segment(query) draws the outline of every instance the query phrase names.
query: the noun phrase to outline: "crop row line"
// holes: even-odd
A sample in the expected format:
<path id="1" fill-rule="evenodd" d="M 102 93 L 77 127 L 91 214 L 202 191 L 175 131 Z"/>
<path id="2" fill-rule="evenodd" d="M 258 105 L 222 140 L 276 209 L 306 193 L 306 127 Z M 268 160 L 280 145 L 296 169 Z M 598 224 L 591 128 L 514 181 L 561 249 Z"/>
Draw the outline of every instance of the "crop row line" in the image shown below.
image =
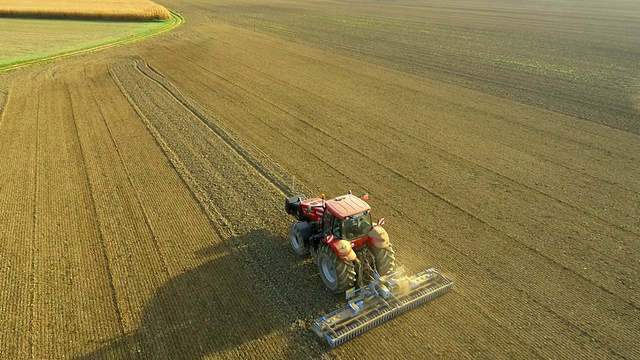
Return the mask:
<path id="1" fill-rule="evenodd" d="M 96 203 L 94 185 L 90 178 L 88 171 L 88 161 L 86 157 L 86 152 L 83 147 L 78 128 L 76 116 L 76 109 L 73 108 L 73 102 L 68 85 L 65 89 L 68 100 L 72 107 L 71 112 L 72 122 L 83 166 L 83 175 L 87 185 L 90 198 L 92 216 L 99 235 L 100 249 L 105 266 L 111 298 L 117 318 L 119 331 L 121 336 L 125 336 L 125 330 L 121 307 L 117 296 L 112 267 L 112 261 L 108 254 L 105 236 L 103 227 L 100 223 L 100 218 L 96 207 Z"/>
<path id="2" fill-rule="evenodd" d="M 419 219 L 414 217 L 409 214 L 405 214 L 412 224 L 422 229 L 439 242 L 444 247 L 457 253 L 491 275 L 492 278 L 497 279 L 502 283 L 507 284 L 518 293 L 529 299 L 559 320 L 568 327 L 573 329 L 583 336 L 584 338 L 591 339 L 599 345 L 599 347 L 620 358 L 625 358 L 612 347 L 608 345 L 592 333 L 571 321 L 557 311 L 550 305 L 544 302 L 534 295 L 527 291 L 527 289 L 517 285 L 517 283 L 509 282 L 502 276 L 491 268 L 486 266 L 481 262 L 475 259 L 463 250 L 454 246 L 432 230 L 422 227 Z M 532 253 L 542 257 L 552 265 L 556 266 L 560 265 L 561 269 L 569 272 L 590 284 L 595 286 L 634 308 L 637 312 L 638 307 L 633 303 L 623 298 L 600 285 L 588 278 L 557 262 L 535 249 L 525 245 L 525 248 Z M 492 230 L 497 231 L 494 227 Z M 389 205 L 393 208 L 395 206 Z"/>
<path id="3" fill-rule="evenodd" d="M 4 97 L 2 107 L 0 107 L 0 130 L 2 127 L 3 122 L 4 124 L 4 119 L 5 115 L 9 102 L 11 94 L 11 93 L 10 89 L 5 92 L 2 93 L 4 93 Z"/>
<path id="4" fill-rule="evenodd" d="M 455 85 L 461 82 L 476 87 L 473 83 L 484 83 L 493 85 L 500 89 L 512 89 L 508 93 L 532 94 L 535 99 L 526 101 L 512 96 L 498 95 L 518 102 L 542 106 L 552 111 L 574 117 L 597 122 L 612 129 L 621 128 L 599 120 L 595 115 L 583 115 L 576 109 L 589 109 L 600 112 L 605 109 L 610 113 L 615 113 L 624 118 L 627 129 L 622 130 L 637 133 L 638 129 L 634 127 L 632 120 L 634 116 L 633 109 L 624 106 L 620 103 L 605 103 L 601 101 L 601 97 L 593 98 L 589 101 L 583 100 L 564 91 L 562 95 L 558 95 L 545 89 L 526 88 L 515 83 L 511 83 L 477 75 L 470 71 L 457 70 L 451 70 L 451 64 L 438 59 L 448 54 L 440 54 L 431 48 L 422 49 L 414 44 L 402 44 L 392 40 L 381 38 L 374 39 L 359 37 L 353 37 L 348 41 L 337 42 L 331 41 L 329 36 L 301 36 L 299 31 L 291 30 L 285 30 L 271 31 L 265 27 L 267 33 L 276 34 L 288 39 L 294 39 L 298 42 L 317 45 L 332 50 L 338 49 L 338 53 L 346 53 L 351 57 L 373 62 L 382 66 L 414 74 L 433 77 L 434 73 L 440 74 L 438 80 Z M 366 48 L 365 42 L 376 46 L 383 44 L 385 49 L 392 49 L 388 55 Z M 561 106 L 568 99 L 572 104 L 575 111 L 571 111 Z M 543 104 L 540 99 L 549 99 L 554 98 L 557 102 L 553 104 Z M 239 23 L 235 25 L 248 29 L 252 28 L 250 23 Z M 495 67 L 495 64 L 488 64 L 489 67 Z M 458 59 L 466 59 L 463 55 Z M 497 94 L 495 88 L 491 92 Z M 532 96 L 526 96 L 522 98 L 532 98 Z"/>
<path id="5" fill-rule="evenodd" d="M 457 153 L 455 153 L 433 142 L 429 142 L 429 146 L 436 149 L 440 153 L 445 154 L 449 157 L 456 159 L 460 162 L 496 175 L 498 177 L 515 186 L 520 186 L 532 192 L 542 196 L 585 215 L 592 217 L 610 226 L 618 229 L 634 237 L 640 235 L 637 231 L 627 228 L 622 225 L 576 205 L 569 201 L 539 189 L 516 179 L 500 171 L 493 168 L 489 165 L 484 165 L 479 162 Z M 610 185 L 616 185 L 625 190 L 636 193 L 637 191 L 618 184 L 606 179 L 599 178 L 583 171 L 578 170 L 556 161 L 551 160 L 537 154 L 527 154 L 542 161 L 547 162 L 571 172 L 574 172 L 587 177 L 591 179 L 601 181 Z M 415 128 L 410 131 L 404 129 L 393 122 L 388 122 L 385 126 L 393 129 L 404 136 L 416 140 L 417 143 L 423 144 L 425 140 L 416 135 Z M 334 107 L 341 108 L 344 113 L 353 112 L 340 103 L 334 103 Z M 296 86 L 292 84 L 287 85 L 296 87 L 299 92 L 306 92 L 309 96 L 313 96 L 310 92 L 302 87 Z M 438 118 L 434 116 L 426 113 L 424 116 L 434 124 Z M 509 145 L 503 144 L 499 144 L 509 149 L 520 152 L 520 150 Z M 273 77 L 272 81 L 277 81 Z M 448 137 L 446 134 L 440 135 Z M 587 147 L 588 145 L 580 143 Z"/>
<path id="6" fill-rule="evenodd" d="M 37 205 L 39 182 L 38 158 L 40 154 L 40 125 L 41 113 L 40 115 L 42 95 L 38 93 L 35 95 L 38 96 L 35 124 L 35 132 L 34 136 L 35 142 L 35 147 L 33 169 L 34 179 L 32 203 L 33 204 L 31 230 L 31 241 L 30 245 L 31 257 L 29 275 L 30 280 L 29 303 L 29 346 L 28 353 L 30 359 L 33 359 L 34 352 L 35 336 L 35 325 L 34 321 L 35 311 L 35 293 L 36 289 L 35 278 L 36 239 L 36 230 L 38 225 L 37 210 Z"/>
<path id="7" fill-rule="evenodd" d="M 149 232 L 152 242 L 160 260 L 164 272 L 169 279 L 170 276 L 166 260 L 159 246 L 157 237 L 151 226 L 147 212 L 140 199 L 140 195 L 133 183 L 131 174 L 124 160 L 120 149 L 114 137 L 113 132 L 106 119 L 99 101 L 96 98 L 94 92 L 95 90 L 90 83 L 88 84 L 91 95 L 97 106 L 102 120 L 109 135 L 110 141 L 114 148 L 121 166 L 126 176 L 128 182 L 135 194 L 136 199 L 135 200 L 142 213 L 145 226 Z"/>
<path id="8" fill-rule="evenodd" d="M 610 143 L 617 140 L 600 132 L 596 132 L 592 130 L 577 126 L 567 122 L 561 123 L 551 120 L 547 120 L 582 133 L 586 133 L 590 135 L 604 138 Z M 323 45 L 321 48 L 330 48 L 337 47 L 345 51 L 354 50 L 356 49 L 339 43 L 332 42 L 326 38 L 319 38 L 314 40 Z M 594 144 L 590 143 L 589 144 L 582 142 L 575 138 L 575 132 L 571 132 L 571 136 L 563 135 L 562 138 L 564 141 L 571 142 L 581 145 L 594 147 L 601 151 L 610 152 L 611 148 L 603 148 Z M 529 124 L 524 123 L 513 117 L 501 116 L 499 114 L 501 120 L 519 126 L 529 128 L 533 131 L 540 132 L 540 129 L 534 127 Z M 432 53 L 426 52 L 419 57 L 420 61 L 411 63 L 419 68 L 423 63 L 426 64 L 424 58 Z M 622 157 L 629 157 L 633 154 L 628 151 L 621 151 L 616 153 Z M 436 66 L 432 65 L 430 69 L 438 69 L 451 66 L 448 62 L 445 67 L 441 62 Z M 348 65 L 336 63 L 332 63 L 331 66 L 337 67 L 342 69 L 346 69 Z M 381 57 L 381 55 L 368 52 L 361 51 L 369 56 L 377 57 Z M 438 79 L 446 83 L 455 85 L 455 82 L 444 79 Z M 406 88 L 406 85 L 399 82 L 394 84 L 396 86 Z M 305 39 L 297 39 L 296 41 L 306 45 Z M 477 75 L 472 79 L 477 80 L 482 80 L 484 79 Z M 298 32 L 293 31 L 291 36 L 295 37 Z M 449 73 L 454 75 L 459 74 L 451 70 Z M 528 90 L 521 86 L 519 89 L 523 91 Z M 560 112 L 556 112 L 562 114 L 572 116 L 571 114 L 567 114 Z M 297 54 L 297 56 L 305 56 L 302 54 Z M 417 74 L 421 76 L 427 76 L 424 74 Z M 383 64 L 377 64 L 380 66 L 386 66 Z M 405 71 L 409 73 L 415 73 L 411 71 Z M 573 170 L 579 171 L 578 168 Z M 503 84 L 499 82 L 495 84 Z M 558 137 L 558 134 L 553 135 Z M 313 60 L 311 57 L 309 60 Z"/>

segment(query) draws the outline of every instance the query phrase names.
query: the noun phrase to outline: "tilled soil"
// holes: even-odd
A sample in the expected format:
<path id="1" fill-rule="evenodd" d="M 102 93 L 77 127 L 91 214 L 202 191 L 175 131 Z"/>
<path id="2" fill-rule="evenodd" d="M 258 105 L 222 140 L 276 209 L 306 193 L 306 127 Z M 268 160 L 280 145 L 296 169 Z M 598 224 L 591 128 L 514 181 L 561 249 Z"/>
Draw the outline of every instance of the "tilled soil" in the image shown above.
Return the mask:
<path id="1" fill-rule="evenodd" d="M 441 62 L 435 70 L 415 62 L 418 72 L 391 63 L 408 55 L 385 46 L 370 46 L 363 57 L 361 43 L 351 41 L 350 52 L 338 49 L 344 37 L 382 34 L 395 45 L 420 40 L 401 35 L 422 29 L 415 22 L 431 19 L 413 2 L 374 4 L 271 3 L 260 8 L 240 3 L 212 3 L 195 1 L 163 4 L 185 15 L 186 24 L 170 34 L 125 48 L 2 75 L 0 134 L 0 253 L 4 262 L 0 315 L 2 358 L 277 358 L 430 358 L 637 358 L 640 352 L 636 339 L 640 326 L 639 270 L 640 198 L 638 115 L 630 104 L 616 126 L 618 100 L 605 91 L 586 117 L 558 108 L 574 106 L 573 97 L 556 97 L 548 88 L 564 93 L 572 81 L 546 74 L 547 83 L 537 83 L 534 72 L 517 79 L 511 68 L 498 88 L 507 91 L 515 81 L 524 92 L 515 97 L 502 94 L 478 62 L 480 74 L 471 85 L 437 70 L 466 71 L 455 54 L 422 39 L 419 50 L 437 55 Z M 398 260 L 414 272 L 435 266 L 456 280 L 457 290 L 378 327 L 336 349 L 330 349 L 307 329 L 313 319 L 344 304 L 344 300 L 325 291 L 312 259 L 297 258 L 289 248 L 286 234 L 291 220 L 283 210 L 283 197 L 294 193 L 339 195 L 349 190 L 370 193 L 374 216 L 385 217 Z M 515 22 L 496 0 L 481 7 L 465 4 L 432 7 L 445 17 L 430 30 L 450 27 L 454 34 L 486 32 L 486 13 L 497 17 L 494 27 Z M 545 22 L 542 8 L 531 5 L 529 16 L 514 6 L 517 21 Z M 573 18 L 558 30 L 560 35 L 585 30 L 581 20 Z M 519 98 L 531 88 L 543 99 L 553 99 L 550 106 Z M 616 47 L 633 52 L 632 39 L 617 38 Z M 311 19 L 286 33 L 283 25 L 299 22 L 302 12 Z M 567 13 L 551 8 L 552 20 Z M 590 96 L 575 92 L 582 102 L 591 103 Z M 611 24 L 611 37 L 620 29 Z M 604 15 L 595 22 L 609 24 Z"/>

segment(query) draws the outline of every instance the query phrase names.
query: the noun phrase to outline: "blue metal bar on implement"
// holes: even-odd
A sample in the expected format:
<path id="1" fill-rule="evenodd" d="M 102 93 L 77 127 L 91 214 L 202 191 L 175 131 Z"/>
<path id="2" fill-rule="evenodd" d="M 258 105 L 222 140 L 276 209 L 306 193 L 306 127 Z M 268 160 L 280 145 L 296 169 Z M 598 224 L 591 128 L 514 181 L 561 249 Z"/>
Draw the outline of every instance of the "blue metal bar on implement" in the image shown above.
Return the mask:
<path id="1" fill-rule="evenodd" d="M 386 276 L 376 276 L 376 279 L 369 284 L 359 289 L 347 292 L 347 297 L 353 298 L 347 305 L 316 320 L 311 328 L 318 336 L 325 338 L 331 347 L 335 347 L 398 315 L 419 305 L 434 299 L 450 291 L 454 286 L 454 282 L 444 276 L 436 269 L 429 269 L 412 276 L 403 276 L 404 269 L 399 268 L 396 272 Z"/>

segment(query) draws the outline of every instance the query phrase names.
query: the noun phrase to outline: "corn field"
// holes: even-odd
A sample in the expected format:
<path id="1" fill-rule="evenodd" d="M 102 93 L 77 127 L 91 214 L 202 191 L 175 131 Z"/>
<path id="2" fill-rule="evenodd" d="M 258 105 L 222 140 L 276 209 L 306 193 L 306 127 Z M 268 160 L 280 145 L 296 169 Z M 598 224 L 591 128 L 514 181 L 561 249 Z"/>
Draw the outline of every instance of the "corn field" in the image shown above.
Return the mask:
<path id="1" fill-rule="evenodd" d="M 42 0 L 25 0 L 21 1 L 13 0 L 7 1 L 0 1 L 0 16 L 11 17 L 28 17 L 90 19 L 138 20 L 165 20 L 170 18 L 170 14 L 168 10 L 162 6 L 147 0 L 116 0 L 94 1 L 50 0 L 46 1 Z"/>

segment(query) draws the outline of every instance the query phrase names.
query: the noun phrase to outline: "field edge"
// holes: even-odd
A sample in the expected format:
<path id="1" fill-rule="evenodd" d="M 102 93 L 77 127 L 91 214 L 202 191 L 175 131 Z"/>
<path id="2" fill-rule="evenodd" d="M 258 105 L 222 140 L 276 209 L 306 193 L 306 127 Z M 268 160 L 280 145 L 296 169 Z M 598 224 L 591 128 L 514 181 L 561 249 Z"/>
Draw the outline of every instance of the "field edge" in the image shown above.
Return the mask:
<path id="1" fill-rule="evenodd" d="M 0 74 L 6 73 L 12 71 L 34 65 L 38 65 L 69 58 L 99 51 L 122 45 L 130 44 L 142 41 L 165 33 L 179 27 L 186 21 L 184 17 L 175 11 L 168 9 L 171 15 L 171 19 L 164 21 L 165 25 L 152 30 L 106 42 L 99 43 L 96 45 L 81 48 L 52 55 L 10 63 L 0 67 Z"/>

